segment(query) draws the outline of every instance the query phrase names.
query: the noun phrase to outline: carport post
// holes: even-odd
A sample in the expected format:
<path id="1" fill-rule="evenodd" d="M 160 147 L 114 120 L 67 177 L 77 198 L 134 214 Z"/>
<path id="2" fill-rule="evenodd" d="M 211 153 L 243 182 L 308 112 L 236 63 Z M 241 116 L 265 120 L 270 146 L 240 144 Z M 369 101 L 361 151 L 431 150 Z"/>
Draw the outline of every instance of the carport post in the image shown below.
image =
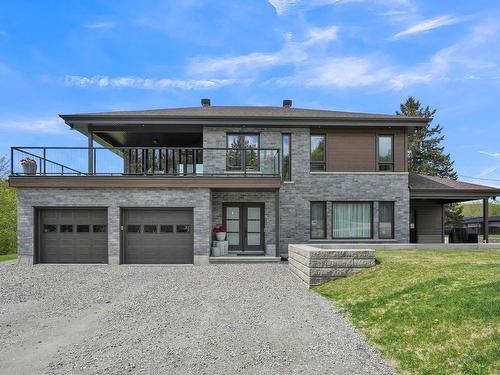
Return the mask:
<path id="1" fill-rule="evenodd" d="M 484 198 L 483 201 L 483 242 L 488 243 L 489 241 L 489 225 L 488 221 L 489 213 L 489 198 Z"/>
<path id="2" fill-rule="evenodd" d="M 88 134 L 88 175 L 92 175 L 94 170 L 94 160 L 93 155 L 94 157 L 93 150 L 93 132 L 90 128 L 90 126 L 89 125 Z"/>

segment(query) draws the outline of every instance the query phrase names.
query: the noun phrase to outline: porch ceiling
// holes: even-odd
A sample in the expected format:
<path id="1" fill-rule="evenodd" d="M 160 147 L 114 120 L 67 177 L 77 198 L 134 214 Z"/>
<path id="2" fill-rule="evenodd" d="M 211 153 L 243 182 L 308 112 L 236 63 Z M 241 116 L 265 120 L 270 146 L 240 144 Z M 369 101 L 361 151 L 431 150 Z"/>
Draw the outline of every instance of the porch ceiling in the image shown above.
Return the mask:
<path id="1" fill-rule="evenodd" d="M 152 147 L 203 147 L 203 136 L 202 132 L 196 133 L 182 132 L 151 132 L 117 131 L 94 131 L 95 139 L 99 144 L 99 139 L 101 139 L 109 145 L 116 147 L 143 147 L 147 146 Z"/>

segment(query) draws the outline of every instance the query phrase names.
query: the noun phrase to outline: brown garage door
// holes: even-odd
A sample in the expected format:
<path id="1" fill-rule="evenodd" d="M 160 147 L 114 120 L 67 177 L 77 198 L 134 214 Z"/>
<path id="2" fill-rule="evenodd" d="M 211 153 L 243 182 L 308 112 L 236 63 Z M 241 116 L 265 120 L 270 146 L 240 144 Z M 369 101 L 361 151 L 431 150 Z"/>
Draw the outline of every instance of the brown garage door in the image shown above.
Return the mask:
<path id="1" fill-rule="evenodd" d="M 39 235 L 40 239 L 39 246 L 39 263 L 108 263 L 107 232 L 107 209 L 80 209 L 72 208 L 70 209 L 39 209 Z"/>
<path id="2" fill-rule="evenodd" d="M 123 216 L 123 229 L 124 233 L 123 250 L 123 263 L 146 264 L 193 264 L 193 209 L 124 209 Z"/>

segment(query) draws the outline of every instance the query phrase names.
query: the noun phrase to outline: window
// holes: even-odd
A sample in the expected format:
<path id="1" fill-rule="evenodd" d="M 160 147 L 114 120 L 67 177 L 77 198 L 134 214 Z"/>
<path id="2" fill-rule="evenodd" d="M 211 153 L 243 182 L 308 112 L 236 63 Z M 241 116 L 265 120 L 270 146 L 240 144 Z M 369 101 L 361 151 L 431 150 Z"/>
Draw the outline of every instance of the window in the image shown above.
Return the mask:
<path id="1" fill-rule="evenodd" d="M 260 142 L 259 138 L 259 134 L 227 134 L 227 147 L 228 149 L 226 159 L 226 167 L 228 171 L 259 171 L 260 162 L 259 161 L 259 147 Z"/>
<path id="2" fill-rule="evenodd" d="M 378 138 L 378 171 L 393 171 L 394 169 L 393 141 L 393 135 L 379 135 Z"/>
<path id="3" fill-rule="evenodd" d="M 140 233 L 141 231 L 141 226 L 139 225 L 128 225 L 127 228 L 127 232 L 130 233 Z"/>
<path id="4" fill-rule="evenodd" d="M 88 225 L 77 225 L 77 229 L 76 231 L 80 233 L 86 233 L 90 232 L 90 226 Z"/>
<path id="5" fill-rule="evenodd" d="M 173 233 L 174 229 L 174 226 L 172 225 L 160 225 L 160 233 Z"/>
<path id="6" fill-rule="evenodd" d="M 157 233 L 157 226 L 155 225 L 144 225 L 143 228 L 143 233 Z"/>
<path id="7" fill-rule="evenodd" d="M 311 202 L 310 207 L 310 235 L 311 239 L 322 239 L 326 238 L 326 202 Z"/>
<path id="8" fill-rule="evenodd" d="M 326 138 L 325 134 L 311 134 L 310 145 L 310 171 L 325 171 L 326 163 L 325 142 Z"/>
<path id="9" fill-rule="evenodd" d="M 282 134 L 282 177 L 284 181 L 291 181 L 291 134 L 287 133 Z"/>
<path id="10" fill-rule="evenodd" d="M 379 202 L 379 235 L 379 239 L 390 239 L 394 238 L 394 202 Z"/>
<path id="11" fill-rule="evenodd" d="M 96 233 L 105 233 L 107 228 L 106 229 L 106 225 L 102 224 L 100 225 L 93 225 L 93 232 Z"/>
<path id="12" fill-rule="evenodd" d="M 63 233 L 69 233 L 73 232 L 73 225 L 60 225 L 60 232 Z"/>
<path id="13" fill-rule="evenodd" d="M 50 224 L 48 225 L 44 225 L 43 233 L 50 233 L 57 232 L 57 225 L 54 225 Z"/>
<path id="14" fill-rule="evenodd" d="M 372 202 L 332 202 L 332 238 L 336 239 L 349 238 L 347 239 L 366 238 L 372 238 Z"/>
<path id="15" fill-rule="evenodd" d="M 177 225 L 176 228 L 176 232 L 179 233 L 189 233 L 190 231 L 190 226 L 188 225 Z"/>

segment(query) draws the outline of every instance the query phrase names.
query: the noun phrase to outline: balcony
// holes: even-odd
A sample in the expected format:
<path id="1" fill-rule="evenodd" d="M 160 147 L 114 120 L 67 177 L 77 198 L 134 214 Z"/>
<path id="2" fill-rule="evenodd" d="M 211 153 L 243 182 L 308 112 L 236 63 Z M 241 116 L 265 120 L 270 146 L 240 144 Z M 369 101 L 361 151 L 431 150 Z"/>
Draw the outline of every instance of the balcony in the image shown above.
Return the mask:
<path id="1" fill-rule="evenodd" d="M 250 180 L 271 178 L 276 181 L 280 176 L 280 154 L 278 149 L 248 148 L 244 149 L 230 148 L 188 148 L 166 147 L 11 147 L 11 182 L 29 178 L 33 179 L 48 178 L 77 178 L 81 181 L 82 177 L 108 179 L 136 179 L 175 180 L 229 178 L 242 178 Z"/>

